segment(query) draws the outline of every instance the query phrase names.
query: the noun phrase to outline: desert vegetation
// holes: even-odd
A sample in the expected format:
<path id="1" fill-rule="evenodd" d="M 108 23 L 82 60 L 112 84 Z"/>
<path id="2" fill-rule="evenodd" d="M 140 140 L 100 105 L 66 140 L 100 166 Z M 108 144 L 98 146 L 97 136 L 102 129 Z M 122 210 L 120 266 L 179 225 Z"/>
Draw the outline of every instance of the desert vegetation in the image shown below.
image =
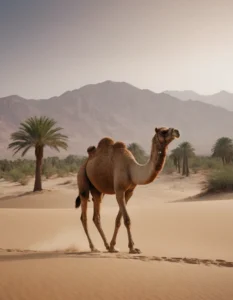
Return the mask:
<path id="1" fill-rule="evenodd" d="M 11 134 L 11 138 L 12 142 L 9 144 L 8 148 L 14 150 L 14 155 L 21 151 L 21 156 L 24 156 L 31 148 L 35 148 L 35 155 L 36 159 L 35 168 L 35 178 L 34 191 L 38 191 L 42 190 L 41 172 L 42 170 L 42 162 L 44 154 L 44 148 L 47 146 L 54 150 L 59 151 L 59 149 L 68 149 L 67 141 L 68 137 L 60 132 L 64 128 L 56 127 L 56 121 L 45 116 L 39 117 L 34 116 L 20 123 L 19 130 Z"/>
<path id="2" fill-rule="evenodd" d="M 190 172 L 189 167 L 189 159 L 195 156 L 194 148 L 193 147 L 188 141 L 181 143 L 178 147 L 172 150 L 170 157 L 173 161 L 173 163 L 175 167 L 179 174 L 181 171 L 181 161 L 182 163 L 182 175 L 185 176 L 189 176 Z"/>
<path id="3" fill-rule="evenodd" d="M 144 150 L 142 146 L 137 143 L 132 143 L 127 146 L 128 150 L 130 150 L 134 156 L 138 163 L 146 163 L 146 161 L 147 161 L 149 157 L 145 150 Z"/>
<path id="4" fill-rule="evenodd" d="M 220 170 L 215 170 L 215 171 L 208 174 L 207 173 L 207 178 L 206 182 L 204 186 L 204 190 L 211 193 L 222 192 L 233 192 L 233 168 L 231 167 L 226 167 L 222 168 L 218 169 Z"/>
<path id="5" fill-rule="evenodd" d="M 82 163 L 86 160 L 87 156 L 69 155 L 63 159 L 56 156 L 44 158 L 44 147 L 48 146 L 58 152 L 60 148 L 67 149 L 67 145 L 68 137 L 61 133 L 62 128 L 57 127 L 55 120 L 44 117 L 34 117 L 28 119 L 20 124 L 19 130 L 15 132 L 11 135 L 12 142 L 9 144 L 9 148 L 14 150 L 14 154 L 21 152 L 22 158 L 11 160 L 4 159 L 0 160 L 0 177 L 8 181 L 17 182 L 23 185 L 27 184 L 30 178 L 35 177 L 34 191 L 42 189 L 41 179 L 47 179 L 53 177 L 63 177 L 72 174 L 76 174 Z M 194 147 L 187 141 L 181 143 L 169 153 L 162 174 L 173 174 L 178 173 L 182 177 L 187 177 L 200 172 L 206 175 L 206 181 L 203 188 L 207 192 L 233 192 L 233 142 L 231 138 L 227 137 L 222 137 L 217 139 L 212 148 L 209 156 L 204 156 L 196 155 Z M 148 160 L 149 156 L 141 145 L 135 142 L 128 145 L 128 149 L 132 152 L 138 162 L 142 164 Z M 23 158 L 24 157 L 30 148 L 34 148 L 36 160 Z"/>
<path id="6" fill-rule="evenodd" d="M 221 158 L 223 165 L 229 165 L 233 160 L 233 140 L 227 137 L 222 137 L 217 140 L 212 149 L 212 156 L 215 157 Z"/>
<path id="7" fill-rule="evenodd" d="M 50 157 L 44 158 L 43 163 L 41 170 L 42 179 L 48 179 L 52 177 L 64 177 L 71 174 L 76 174 L 80 166 L 86 158 L 85 156 L 68 155 L 66 158 Z M 0 178 L 10 181 L 19 183 L 25 185 L 28 183 L 29 179 L 33 177 L 35 173 L 35 160 L 27 159 L 8 160 L 4 159 L 5 160 L 0 160 Z"/>
<path id="8" fill-rule="evenodd" d="M 172 174 L 176 173 L 180 174 L 183 178 L 199 172 L 206 175 L 206 180 L 203 185 L 203 190 L 208 193 L 223 192 L 233 192 L 233 144 L 232 139 L 223 136 L 216 141 L 211 150 L 211 155 L 207 156 L 200 156 L 195 154 L 195 150 L 191 144 L 187 141 L 182 143 L 177 147 L 171 151 L 170 155 L 168 155 L 163 171 L 166 174 Z M 145 161 L 148 157 L 142 147 L 135 143 L 130 145 L 129 149 L 131 150 L 139 162 Z"/>
<path id="9" fill-rule="evenodd" d="M 191 152 L 188 156 L 189 177 L 199 172 L 206 174 L 206 182 L 204 186 L 205 189 L 211 192 L 224 191 L 233 191 L 233 164 L 229 163 L 227 165 L 223 165 L 221 157 L 216 157 L 215 155 L 205 156 L 199 156 Z M 69 155 L 63 159 L 56 156 L 44 158 L 41 170 L 42 179 L 48 179 L 54 177 L 64 177 L 72 174 L 76 174 L 82 163 L 86 160 L 87 156 Z M 0 160 L 0 177 L 8 181 L 17 182 L 23 185 L 27 184 L 30 178 L 34 177 L 35 171 L 35 160 L 22 158 L 24 159 L 8 160 L 6 159 Z M 170 155 L 168 155 L 162 174 L 172 174 L 177 173 L 184 178 L 187 175 L 182 172 L 185 171 L 181 148 L 180 146 L 171 151 Z M 128 144 L 128 149 L 133 153 L 138 162 L 143 163 L 149 158 L 144 148 L 136 143 Z"/>

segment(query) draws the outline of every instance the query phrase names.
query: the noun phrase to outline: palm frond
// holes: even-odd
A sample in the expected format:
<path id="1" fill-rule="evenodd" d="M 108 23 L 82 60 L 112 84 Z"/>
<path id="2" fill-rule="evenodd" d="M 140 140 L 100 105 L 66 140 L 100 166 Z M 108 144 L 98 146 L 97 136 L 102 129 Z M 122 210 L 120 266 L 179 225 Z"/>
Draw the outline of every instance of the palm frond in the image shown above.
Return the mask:
<path id="1" fill-rule="evenodd" d="M 39 117 L 35 116 L 36 117 L 31 117 L 24 121 L 20 123 L 19 130 L 11 134 L 11 138 L 12 142 L 8 146 L 9 149 L 13 149 L 14 155 L 20 151 L 22 151 L 22 156 L 24 156 L 30 148 L 35 147 L 39 147 L 37 146 L 43 147 L 47 146 L 58 151 L 62 148 L 66 150 L 68 147 L 67 143 L 68 137 L 61 133 L 62 127 L 55 127 L 57 122 L 53 119 L 43 116 Z"/>

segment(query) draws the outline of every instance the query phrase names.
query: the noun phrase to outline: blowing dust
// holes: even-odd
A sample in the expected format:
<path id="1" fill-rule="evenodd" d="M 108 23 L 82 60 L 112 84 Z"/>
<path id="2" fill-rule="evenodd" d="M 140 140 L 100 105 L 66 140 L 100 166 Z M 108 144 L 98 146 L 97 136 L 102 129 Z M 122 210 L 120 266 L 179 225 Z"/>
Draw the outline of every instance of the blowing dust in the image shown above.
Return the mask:
<path id="1" fill-rule="evenodd" d="M 41 241 L 39 241 L 35 243 L 29 247 L 29 250 L 36 251 L 73 251 L 78 252 L 83 251 L 87 251 L 88 249 L 87 241 L 86 240 L 82 233 L 77 231 L 77 229 L 72 229 L 74 230 L 63 230 L 57 234 L 48 239 Z"/>

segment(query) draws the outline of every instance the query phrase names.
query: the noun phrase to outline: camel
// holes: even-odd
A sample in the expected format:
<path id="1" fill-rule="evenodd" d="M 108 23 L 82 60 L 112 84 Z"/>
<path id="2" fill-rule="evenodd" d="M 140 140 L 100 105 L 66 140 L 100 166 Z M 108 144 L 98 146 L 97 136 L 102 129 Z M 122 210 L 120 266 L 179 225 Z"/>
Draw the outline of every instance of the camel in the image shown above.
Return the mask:
<path id="1" fill-rule="evenodd" d="M 118 252 L 115 248 L 118 231 L 121 225 L 121 220 L 123 215 L 124 224 L 127 230 L 129 253 L 133 254 L 142 252 L 139 249 L 135 248 L 131 232 L 131 221 L 126 206 L 134 191 L 137 185 L 143 185 L 151 183 L 157 176 L 162 169 L 164 165 L 166 157 L 167 147 L 175 138 L 179 138 L 180 134 L 178 130 L 173 128 L 160 127 L 155 129 L 155 134 L 152 139 L 151 153 L 148 161 L 144 166 L 138 163 L 131 152 L 127 148 L 125 144 L 121 142 L 115 142 L 110 138 L 106 137 L 100 140 L 97 147 L 91 146 L 87 149 L 88 157 L 84 164 L 80 168 L 77 177 L 77 181 L 79 192 L 75 205 L 77 209 L 81 204 L 81 221 L 92 252 L 98 252 L 93 243 L 90 237 L 87 224 L 87 206 L 89 199 L 90 192 L 92 196 L 94 210 L 93 221 L 103 240 L 106 249 L 110 252 Z M 119 206 L 119 210 L 115 222 L 115 227 L 112 239 L 109 245 L 101 225 L 100 210 L 102 199 L 105 194 L 115 194 Z"/>

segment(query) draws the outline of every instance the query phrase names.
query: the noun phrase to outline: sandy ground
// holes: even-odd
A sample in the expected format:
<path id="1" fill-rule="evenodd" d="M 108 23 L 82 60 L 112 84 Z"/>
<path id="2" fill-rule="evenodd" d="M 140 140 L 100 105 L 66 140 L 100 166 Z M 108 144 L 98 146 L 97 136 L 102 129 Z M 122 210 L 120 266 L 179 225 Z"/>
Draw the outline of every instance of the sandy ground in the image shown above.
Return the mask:
<path id="1" fill-rule="evenodd" d="M 80 210 L 74 210 L 74 203 L 77 191 L 75 177 L 52 179 L 44 182 L 45 191 L 34 194 L 29 192 L 34 182 L 25 187 L 12 183 L 0 181 L 0 299 L 131 299 L 205 299 L 233 299 L 233 200 L 233 196 L 228 195 L 226 201 L 221 195 L 213 200 L 203 198 L 195 201 L 179 201 L 199 193 L 202 176 L 197 174 L 185 179 L 172 175 L 162 175 L 152 184 L 145 186 L 138 186 L 127 207 L 132 221 L 132 232 L 136 247 L 143 252 L 139 255 L 128 255 L 127 236 L 124 226 L 120 229 L 117 241 L 118 254 L 110 254 L 105 251 L 102 241 L 92 222 L 92 203 L 89 204 L 89 228 L 91 236 L 96 246 L 102 252 L 95 254 L 90 254 L 88 244 L 80 222 Z M 107 237 L 111 239 L 118 209 L 114 196 L 105 196 L 102 207 L 102 224 Z"/>

